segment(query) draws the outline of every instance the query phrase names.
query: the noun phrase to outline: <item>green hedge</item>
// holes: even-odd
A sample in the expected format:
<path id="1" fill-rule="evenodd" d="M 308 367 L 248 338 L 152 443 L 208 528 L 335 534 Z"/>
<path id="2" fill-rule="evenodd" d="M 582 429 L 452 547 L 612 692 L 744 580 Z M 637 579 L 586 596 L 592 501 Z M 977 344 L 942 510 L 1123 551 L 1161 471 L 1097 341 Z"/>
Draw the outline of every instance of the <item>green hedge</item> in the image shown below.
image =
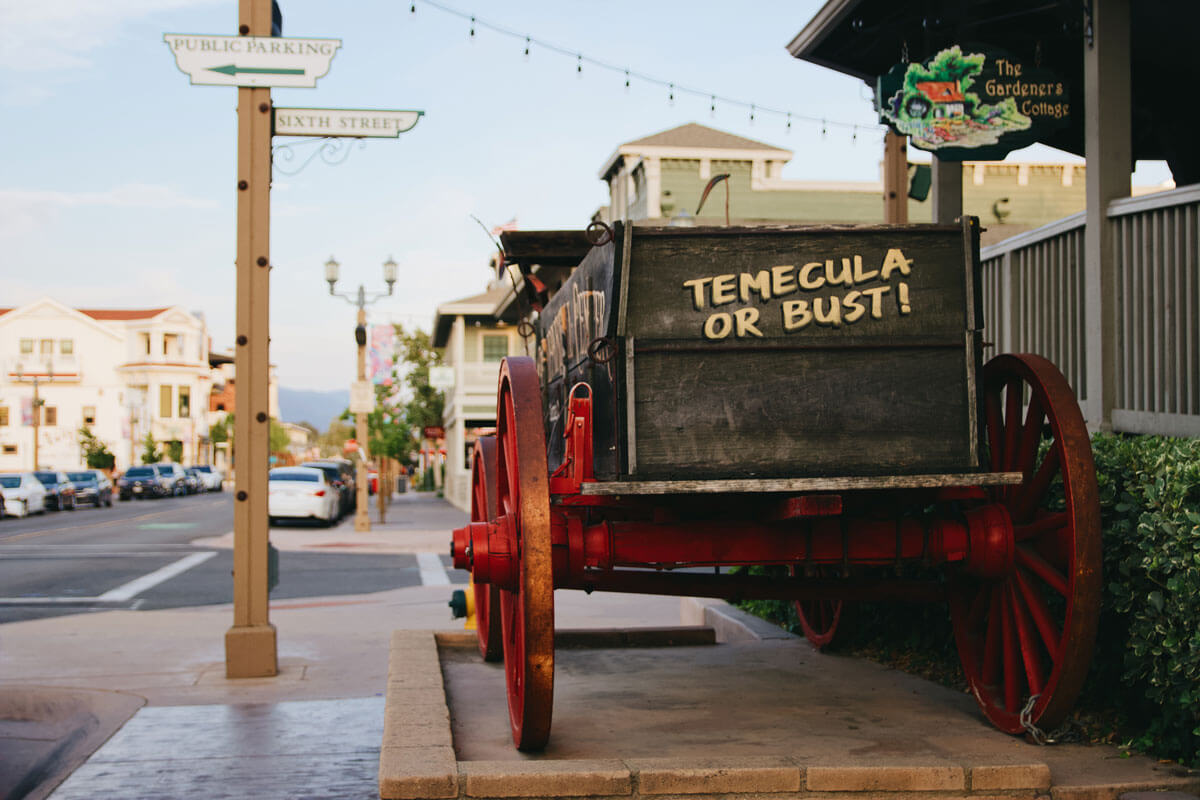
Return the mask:
<path id="1" fill-rule="evenodd" d="M 1096 651 L 1078 707 L 1096 724 L 1138 750 L 1191 765 L 1200 765 L 1200 439 L 1099 435 L 1092 439 L 1102 508 L 1104 591 Z M 944 606 L 911 607 L 892 603 L 858 604 L 852 618 L 844 621 L 834 645 L 838 650 L 863 654 L 964 688 L 947 610 Z M 741 604 L 745 609 L 799 632 L 791 603 L 755 601 Z"/>

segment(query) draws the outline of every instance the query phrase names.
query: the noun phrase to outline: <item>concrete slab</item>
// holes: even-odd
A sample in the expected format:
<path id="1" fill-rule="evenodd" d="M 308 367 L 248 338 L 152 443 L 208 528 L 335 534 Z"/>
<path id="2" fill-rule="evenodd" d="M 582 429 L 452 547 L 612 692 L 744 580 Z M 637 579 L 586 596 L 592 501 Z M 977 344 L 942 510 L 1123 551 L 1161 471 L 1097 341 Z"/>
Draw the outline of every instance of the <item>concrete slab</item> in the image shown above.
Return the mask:
<path id="1" fill-rule="evenodd" d="M 725 604 L 698 603 L 683 619 L 717 619 L 727 644 L 704 646 L 678 629 L 660 632 L 661 644 L 684 642 L 684 646 L 652 646 L 655 633 L 642 629 L 634 639 L 644 646 L 631 648 L 611 631 L 572 631 L 561 636 L 574 647 L 557 649 L 553 733 L 544 753 L 522 755 L 511 746 L 502 665 L 481 662 L 471 635 L 406 632 L 393 639 L 392 672 L 407 675 L 389 686 L 385 759 L 381 761 L 381 798 L 420 796 L 411 781 L 400 792 L 387 770 L 423 770 L 426 781 L 435 779 L 415 744 L 451 739 L 456 763 L 440 762 L 436 784 L 446 797 L 455 785 L 459 797 L 764 797 L 988 797 L 1116 800 L 1120 792 L 1146 788 L 1188 791 L 1200 787 L 1200 779 L 1190 774 L 1175 774 L 1146 758 L 1120 759 L 1112 748 L 1076 746 L 1039 747 L 996 731 L 982 719 L 970 697 L 870 663 L 816 652 L 798 637 L 780 637 Z M 436 681 L 418 674 L 428 667 L 431 648 L 436 650 L 445 695 L 436 698 Z"/>

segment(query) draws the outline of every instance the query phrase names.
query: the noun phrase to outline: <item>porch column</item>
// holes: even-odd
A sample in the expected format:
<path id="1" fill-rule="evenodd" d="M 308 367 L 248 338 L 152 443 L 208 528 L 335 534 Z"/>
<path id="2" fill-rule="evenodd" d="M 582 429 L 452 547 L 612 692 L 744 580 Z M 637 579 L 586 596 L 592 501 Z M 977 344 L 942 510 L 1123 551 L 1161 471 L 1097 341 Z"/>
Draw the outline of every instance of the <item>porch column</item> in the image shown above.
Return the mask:
<path id="1" fill-rule="evenodd" d="M 1112 228 L 1106 211 L 1113 200 L 1129 196 L 1132 170 L 1131 119 L 1130 15 L 1129 0 L 1094 0 L 1092 21 L 1093 41 L 1084 45 L 1084 90 L 1086 181 L 1085 275 L 1084 296 L 1086 349 L 1085 353 L 1087 397 L 1084 409 L 1091 430 L 1111 431 L 1116 389 L 1116 361 L 1115 254 L 1112 244 Z"/>
<path id="2" fill-rule="evenodd" d="M 956 219 L 962 216 L 963 208 L 962 168 L 961 162 L 944 161 L 934 154 L 932 161 L 931 177 L 932 181 L 932 222 L 940 224 L 953 224 Z"/>

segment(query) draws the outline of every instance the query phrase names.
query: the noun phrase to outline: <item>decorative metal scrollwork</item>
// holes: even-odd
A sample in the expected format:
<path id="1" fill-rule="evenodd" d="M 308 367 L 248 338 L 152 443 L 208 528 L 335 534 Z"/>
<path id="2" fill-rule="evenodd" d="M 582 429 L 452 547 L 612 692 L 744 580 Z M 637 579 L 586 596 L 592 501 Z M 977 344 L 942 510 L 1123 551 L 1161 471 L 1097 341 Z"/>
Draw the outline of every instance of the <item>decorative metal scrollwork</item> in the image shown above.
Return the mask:
<path id="1" fill-rule="evenodd" d="M 344 163 L 353 149 L 354 142 L 358 144 L 358 149 L 365 149 L 366 143 L 363 138 L 323 137 L 283 143 L 272 148 L 272 167 L 283 175 L 292 176 L 302 171 L 318 157 L 325 163 L 334 166 Z M 297 149 L 311 145 L 318 145 L 306 158 L 293 168 L 287 167 L 297 160 Z"/>

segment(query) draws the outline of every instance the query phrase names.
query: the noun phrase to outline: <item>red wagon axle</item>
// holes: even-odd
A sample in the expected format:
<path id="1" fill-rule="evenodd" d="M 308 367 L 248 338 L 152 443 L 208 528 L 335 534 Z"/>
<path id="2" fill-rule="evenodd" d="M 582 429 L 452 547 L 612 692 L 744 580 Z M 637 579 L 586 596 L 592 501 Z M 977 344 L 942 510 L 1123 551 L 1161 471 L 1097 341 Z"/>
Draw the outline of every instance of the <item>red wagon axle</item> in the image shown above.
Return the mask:
<path id="1" fill-rule="evenodd" d="M 674 569 L 684 567 L 781 564 L 878 566 L 914 560 L 935 565 L 960 562 L 966 573 L 981 578 L 996 578 L 1011 572 L 1015 551 L 1014 530 L 1006 507 L 991 503 L 968 511 L 959 518 L 891 520 L 820 518 L 772 525 L 754 521 L 675 523 L 609 520 L 587 525 L 581 517 L 560 510 L 550 513 L 554 588 L 594 588 L 608 591 L 607 579 L 616 568 Z M 471 570 L 476 581 L 492 584 L 505 591 L 517 591 L 518 523 L 510 513 L 492 520 L 472 523 L 455 531 L 452 552 L 455 568 Z M 1030 569 L 1046 570 L 1043 561 L 1022 555 Z"/>

